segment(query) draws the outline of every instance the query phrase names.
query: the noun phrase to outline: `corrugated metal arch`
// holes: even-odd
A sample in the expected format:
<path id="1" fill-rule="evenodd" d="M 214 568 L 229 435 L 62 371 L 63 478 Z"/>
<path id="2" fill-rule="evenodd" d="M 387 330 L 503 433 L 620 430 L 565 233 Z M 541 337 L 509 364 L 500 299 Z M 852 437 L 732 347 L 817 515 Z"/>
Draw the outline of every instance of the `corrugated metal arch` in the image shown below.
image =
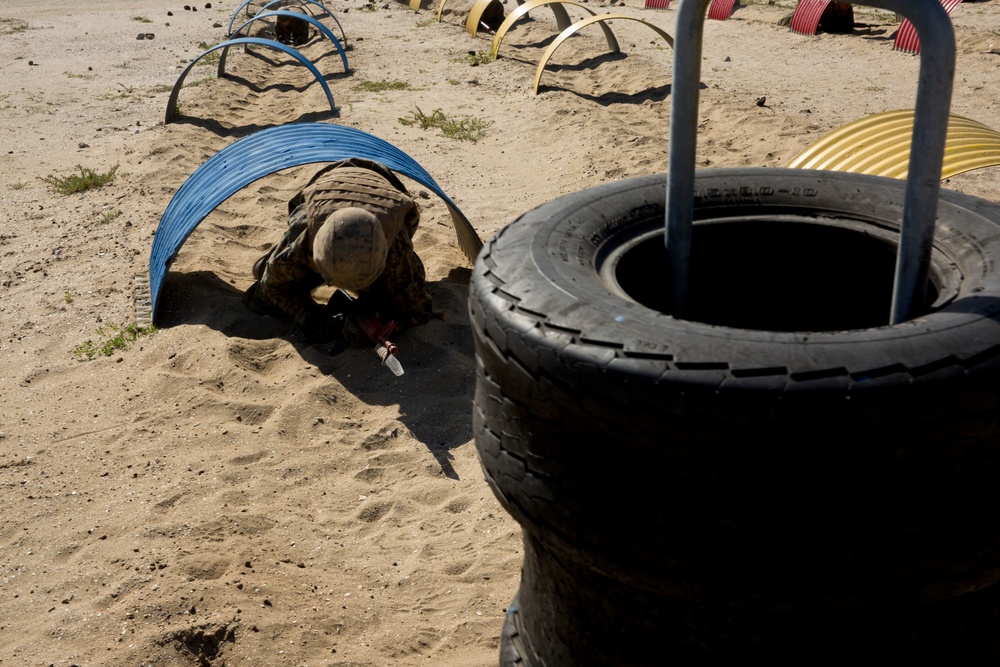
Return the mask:
<path id="1" fill-rule="evenodd" d="M 407 154 L 388 142 L 354 128 L 323 123 L 284 124 L 257 132 L 225 147 L 198 167 L 182 184 L 165 209 L 155 233 L 149 261 L 149 287 L 150 321 L 155 322 L 163 282 L 168 268 L 184 242 L 204 218 L 233 194 L 256 180 L 281 170 L 306 164 L 335 161 L 350 158 L 364 158 L 376 161 L 428 188 L 443 199 L 451 214 L 460 246 L 466 257 L 473 262 L 483 244 L 467 218 L 427 172 Z"/>
<path id="2" fill-rule="evenodd" d="M 830 4 L 831 0 L 800 0 L 794 11 L 790 26 L 792 31 L 804 35 L 816 35 L 818 24 L 827 6 Z"/>
<path id="3" fill-rule="evenodd" d="M 238 38 L 243 28 L 249 28 L 256 21 L 260 19 L 275 16 L 289 16 L 304 20 L 317 28 L 322 35 L 326 37 L 337 49 L 342 59 L 345 73 L 350 71 L 345 50 L 340 42 L 326 26 L 312 16 L 284 10 L 259 13 L 235 30 L 233 34 Z M 218 66 L 218 76 L 223 76 L 228 51 L 228 47 L 223 50 Z"/>
<path id="4" fill-rule="evenodd" d="M 566 11 L 559 2 L 534 2 L 530 0 L 524 3 L 518 2 L 519 6 L 509 15 L 520 17 L 531 9 L 544 5 L 548 5 L 552 11 L 556 20 L 558 30 L 564 30 L 573 24 Z M 492 0 L 476 0 L 469 12 L 466 22 L 466 29 L 472 37 L 476 37 L 483 14 Z M 531 5 L 529 9 L 524 8 Z M 504 23 L 508 22 L 506 17 Z M 591 14 L 596 13 L 591 10 Z"/>
<path id="5" fill-rule="evenodd" d="M 919 39 L 914 26 L 908 19 L 904 19 L 901 24 L 894 41 L 894 50 L 910 53 L 919 53 L 920 49 Z M 949 15 L 957 5 L 961 3 L 961 0 L 941 0 L 941 4 Z"/>
<path id="6" fill-rule="evenodd" d="M 896 110 L 877 114 L 849 123 L 829 133 L 803 151 L 789 162 L 788 167 L 808 169 L 851 172 L 903 179 L 907 179 L 914 119 L 914 110 Z M 975 169 L 1000 165 L 1000 133 L 980 122 L 950 113 L 948 124 L 941 178 L 946 178 Z"/>
<path id="7" fill-rule="evenodd" d="M 169 97 L 166 110 L 165 124 L 171 123 L 174 119 L 177 99 L 184 80 L 187 75 L 199 60 L 210 53 L 219 49 L 227 49 L 232 46 L 250 44 L 256 45 L 278 50 L 292 56 L 309 69 L 322 87 L 330 105 L 332 111 L 336 110 L 332 94 L 324 78 L 311 62 L 296 49 L 276 41 L 250 37 L 245 37 L 225 41 L 210 48 L 189 62 L 176 81 Z M 219 71 L 223 71 L 224 59 L 220 57 Z"/>
<path id="8" fill-rule="evenodd" d="M 733 11 L 736 0 L 712 0 L 711 4 L 708 11 L 708 18 L 715 20 L 725 20 L 730 17 Z"/>
<path id="9" fill-rule="evenodd" d="M 608 41 L 609 50 L 613 53 L 619 53 L 620 49 L 617 40 L 605 22 L 612 20 L 627 20 L 636 21 L 648 27 L 665 39 L 672 48 L 675 40 L 670 35 L 660 28 L 641 19 L 629 16 L 616 14 L 603 14 L 588 17 L 572 25 L 560 33 L 547 48 L 540 59 L 537 67 L 533 85 L 535 94 L 538 93 L 539 82 L 545 66 L 555 51 L 566 39 L 579 30 L 594 23 L 599 23 Z"/>
<path id="10" fill-rule="evenodd" d="M 247 17 L 251 19 L 249 4 L 254 0 L 244 0 L 236 9 L 231 17 L 229 25 L 227 29 L 227 37 L 233 34 L 233 26 L 240 10 L 246 8 Z M 313 5 L 318 7 L 329 16 L 335 18 L 326 6 L 321 1 L 315 0 L 295 0 L 301 6 L 307 10 L 309 5 Z M 289 0 L 270 0 L 255 13 L 259 14 L 267 10 L 273 5 L 280 3 L 285 3 L 282 7 L 288 4 Z"/>
<path id="11" fill-rule="evenodd" d="M 569 5 L 577 7 L 593 16 L 597 13 L 584 5 L 573 0 L 530 0 L 519 6 L 509 14 L 498 28 L 492 42 L 491 54 L 496 57 L 503 38 L 516 21 L 525 15 L 531 10 L 544 5 L 551 7 L 556 17 L 559 29 L 564 30 L 573 25 L 563 5 Z M 560 24 L 560 16 L 564 17 L 565 25 Z M 556 11 L 558 6 L 559 12 Z"/>

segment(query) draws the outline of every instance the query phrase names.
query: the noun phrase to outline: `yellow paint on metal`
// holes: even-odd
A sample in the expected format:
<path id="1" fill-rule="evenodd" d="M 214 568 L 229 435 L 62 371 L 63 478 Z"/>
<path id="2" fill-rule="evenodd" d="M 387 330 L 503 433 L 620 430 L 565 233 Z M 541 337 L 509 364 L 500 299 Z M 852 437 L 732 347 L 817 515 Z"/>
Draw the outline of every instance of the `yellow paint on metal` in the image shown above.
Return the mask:
<path id="1" fill-rule="evenodd" d="M 555 16 L 559 30 L 565 30 L 572 25 L 568 15 L 563 5 L 569 5 L 577 7 L 593 16 L 597 13 L 586 6 L 572 0 L 530 0 L 520 5 L 508 15 L 496 31 L 491 48 L 491 53 L 495 59 L 504 36 L 514 23 L 531 10 L 544 5 L 550 6 Z"/>
<path id="2" fill-rule="evenodd" d="M 675 41 L 670 35 L 658 27 L 643 20 L 629 16 L 617 14 L 603 14 L 588 17 L 576 23 L 562 31 L 547 48 L 540 60 L 537 67 L 533 85 L 535 94 L 538 93 L 539 82 L 545 66 L 554 52 L 566 39 L 579 30 L 595 22 L 599 23 L 608 41 L 609 50 L 613 53 L 621 52 L 617 40 L 605 22 L 612 20 L 633 20 L 647 26 L 663 37 L 672 48 Z"/>
<path id="3" fill-rule="evenodd" d="M 473 4 L 467 17 L 466 24 L 466 31 L 472 36 L 476 38 L 479 24 L 486 9 L 492 0 L 476 0 Z"/>
<path id="4" fill-rule="evenodd" d="M 409 5 L 410 9 L 414 11 L 418 11 L 420 9 L 421 1 L 422 0 L 410 0 Z"/>
<path id="5" fill-rule="evenodd" d="M 471 9 L 466 21 L 466 29 L 473 37 L 477 36 L 478 28 L 482 19 L 482 16 L 492 0 L 476 0 Z M 570 26 L 571 22 L 569 16 L 559 3 L 550 5 L 556 20 L 558 29 L 562 30 Z M 528 11 L 528 9 L 521 9 L 527 4 L 533 4 L 530 2 L 526 3 L 522 0 L 518 0 L 518 7 L 512 14 L 522 15 Z M 538 6 L 545 4 L 551 4 L 548 2 L 538 2 L 533 5 Z"/>
<path id="6" fill-rule="evenodd" d="M 441 19 L 446 0 L 441 0 L 440 4 L 437 11 L 437 22 L 441 23 Z"/>
<path id="7" fill-rule="evenodd" d="M 836 129 L 820 139 L 791 160 L 787 166 L 794 168 L 841 171 L 907 179 L 914 118 L 913 110 L 896 110 L 869 116 Z M 1000 133 L 977 121 L 951 114 L 949 119 L 944 157 L 942 167 L 942 179 L 975 169 L 1000 165 Z"/>

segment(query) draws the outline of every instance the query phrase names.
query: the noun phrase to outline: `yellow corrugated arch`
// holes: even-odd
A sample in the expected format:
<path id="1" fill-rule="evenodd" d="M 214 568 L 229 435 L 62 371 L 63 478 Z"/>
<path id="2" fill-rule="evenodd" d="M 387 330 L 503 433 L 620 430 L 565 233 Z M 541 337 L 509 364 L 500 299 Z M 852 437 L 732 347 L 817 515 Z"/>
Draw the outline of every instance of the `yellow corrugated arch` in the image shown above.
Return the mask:
<path id="1" fill-rule="evenodd" d="M 648 27 L 665 39 L 672 49 L 674 41 L 670 35 L 658 27 L 643 20 L 634 17 L 616 14 L 603 14 L 588 17 L 572 25 L 561 32 L 546 49 L 539 61 L 534 79 L 534 91 L 537 95 L 541 76 L 548 61 L 555 51 L 566 39 L 579 30 L 596 22 L 600 24 L 608 40 L 609 49 L 613 53 L 621 52 L 617 40 L 606 24 L 608 20 L 629 20 L 636 21 Z"/>
<path id="2" fill-rule="evenodd" d="M 803 151 L 790 161 L 788 166 L 794 168 L 851 172 L 905 179 L 908 172 L 914 117 L 914 110 L 897 110 L 877 114 L 849 123 L 829 133 Z M 942 179 L 975 169 L 1000 165 L 1000 133 L 977 121 L 950 114 L 942 170 Z"/>
<path id="3" fill-rule="evenodd" d="M 593 16 L 597 13 L 586 6 L 572 0 L 529 0 L 523 4 L 519 5 L 514 11 L 509 14 L 498 28 L 494 37 L 491 48 L 491 53 L 494 58 L 497 56 L 500 45 L 505 35 L 515 22 L 525 15 L 531 10 L 547 4 L 552 10 L 555 16 L 558 30 L 564 30 L 573 25 L 563 5 L 571 5 L 577 7 Z M 616 48 L 611 46 L 609 41 L 609 48 Z"/>
<path id="4" fill-rule="evenodd" d="M 566 4 L 581 5 L 571 0 L 561 2 L 557 0 L 530 0 L 526 2 L 518 0 L 518 7 L 505 20 L 501 27 L 507 24 L 507 20 L 513 17 L 512 23 L 532 9 L 546 4 L 550 7 L 556 20 L 558 29 L 563 30 L 569 27 L 572 23 L 568 14 L 561 5 Z M 466 29 L 473 37 L 477 37 L 477 32 L 484 12 L 492 0 L 476 0 L 466 20 Z M 592 15 L 596 13 L 585 7 L 581 7 Z M 499 27 L 496 34 L 500 34 L 501 30 Z"/>

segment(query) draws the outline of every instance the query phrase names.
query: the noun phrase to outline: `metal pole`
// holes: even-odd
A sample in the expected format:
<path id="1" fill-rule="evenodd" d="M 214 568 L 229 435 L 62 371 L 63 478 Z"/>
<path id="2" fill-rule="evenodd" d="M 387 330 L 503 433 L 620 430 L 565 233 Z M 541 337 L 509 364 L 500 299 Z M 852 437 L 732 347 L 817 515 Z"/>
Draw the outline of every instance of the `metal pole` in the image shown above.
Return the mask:
<path id="1" fill-rule="evenodd" d="M 906 186 L 890 318 L 892 324 L 900 323 L 917 315 L 925 300 L 932 247 L 955 64 L 955 37 L 950 18 L 938 0 L 867 0 L 861 4 L 899 12 L 914 24 L 921 44 L 920 64 L 908 180 Z M 674 317 L 682 319 L 687 301 L 693 218 L 697 119 L 703 27 L 709 0 L 681 0 L 677 16 L 674 56 L 665 233 Z"/>

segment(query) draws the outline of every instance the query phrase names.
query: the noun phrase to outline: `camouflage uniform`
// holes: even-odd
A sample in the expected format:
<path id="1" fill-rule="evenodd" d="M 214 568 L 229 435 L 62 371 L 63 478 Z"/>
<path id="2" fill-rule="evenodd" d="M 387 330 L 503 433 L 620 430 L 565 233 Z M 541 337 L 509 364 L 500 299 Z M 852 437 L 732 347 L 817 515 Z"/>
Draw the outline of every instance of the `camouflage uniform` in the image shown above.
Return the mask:
<path id="1" fill-rule="evenodd" d="M 309 336 L 319 322 L 328 321 L 333 316 L 311 298 L 311 292 L 325 282 L 312 261 L 312 241 L 329 214 L 338 209 L 356 207 L 371 211 L 381 224 L 389 248 L 384 272 L 357 297 L 359 305 L 374 310 L 383 321 L 396 320 L 398 331 L 432 318 L 432 301 L 427 291 L 423 264 L 413 249 L 412 239 L 419 222 L 419 210 L 398 178 L 381 164 L 364 159 L 350 159 L 337 162 L 319 171 L 305 188 L 289 202 L 288 227 L 280 242 L 254 265 L 254 277 L 258 280 L 246 294 L 246 304 L 253 312 L 287 317 L 300 325 Z M 362 333 L 348 314 L 344 319 L 343 337 L 352 345 L 371 345 L 370 341 Z"/>

